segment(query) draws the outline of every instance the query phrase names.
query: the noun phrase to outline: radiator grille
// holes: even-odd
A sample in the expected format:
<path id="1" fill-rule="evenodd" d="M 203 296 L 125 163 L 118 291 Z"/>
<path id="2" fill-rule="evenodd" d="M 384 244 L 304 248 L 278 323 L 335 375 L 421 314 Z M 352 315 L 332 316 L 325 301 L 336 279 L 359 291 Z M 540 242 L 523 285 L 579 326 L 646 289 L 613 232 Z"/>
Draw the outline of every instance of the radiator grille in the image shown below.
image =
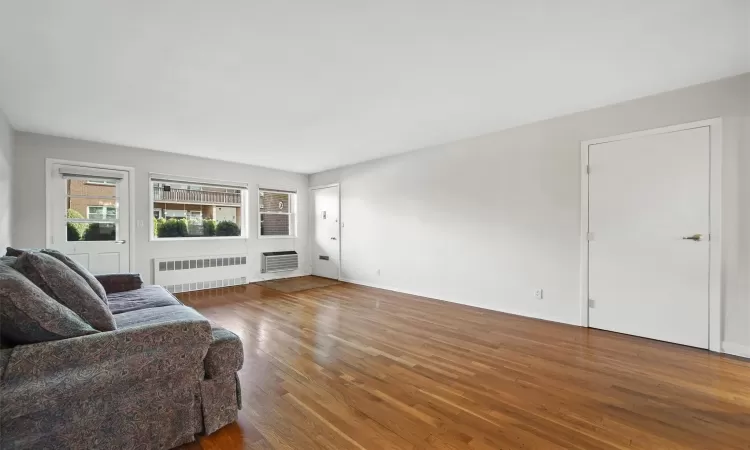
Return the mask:
<path id="1" fill-rule="evenodd" d="M 154 260 L 158 262 L 158 271 L 184 270 L 191 269 L 200 269 L 212 267 L 219 267 L 235 265 L 243 265 L 247 264 L 247 258 L 244 256 L 232 256 L 230 257 L 222 257 L 190 258 L 186 259 L 184 258 L 164 260 Z"/>
<path id="2" fill-rule="evenodd" d="M 268 273 L 294 270 L 298 268 L 298 255 L 296 251 L 285 251 L 281 252 L 268 252 L 262 253 L 261 262 L 261 273 Z"/>
<path id="3" fill-rule="evenodd" d="M 249 269 L 246 256 L 238 255 L 213 255 L 211 256 L 199 256 L 176 258 L 166 258 L 154 259 L 154 283 L 162 286 L 172 293 L 184 292 L 231 286 L 246 284 L 249 276 Z"/>
<path id="4" fill-rule="evenodd" d="M 247 277 L 240 277 L 240 278 L 206 281 L 162 286 L 170 292 L 175 293 L 185 292 L 232 286 L 247 284 Z"/>

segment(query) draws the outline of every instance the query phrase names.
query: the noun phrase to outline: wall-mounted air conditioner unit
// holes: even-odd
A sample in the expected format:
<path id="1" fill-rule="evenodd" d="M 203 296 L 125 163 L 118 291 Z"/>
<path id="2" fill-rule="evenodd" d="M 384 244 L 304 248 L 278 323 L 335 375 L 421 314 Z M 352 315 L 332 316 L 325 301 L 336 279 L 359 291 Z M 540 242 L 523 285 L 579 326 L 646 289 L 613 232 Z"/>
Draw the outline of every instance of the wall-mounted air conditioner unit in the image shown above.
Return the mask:
<path id="1" fill-rule="evenodd" d="M 281 251 L 277 252 L 266 252 L 262 253 L 261 262 L 261 273 L 268 273 L 297 270 L 298 266 L 298 255 L 296 251 Z"/>

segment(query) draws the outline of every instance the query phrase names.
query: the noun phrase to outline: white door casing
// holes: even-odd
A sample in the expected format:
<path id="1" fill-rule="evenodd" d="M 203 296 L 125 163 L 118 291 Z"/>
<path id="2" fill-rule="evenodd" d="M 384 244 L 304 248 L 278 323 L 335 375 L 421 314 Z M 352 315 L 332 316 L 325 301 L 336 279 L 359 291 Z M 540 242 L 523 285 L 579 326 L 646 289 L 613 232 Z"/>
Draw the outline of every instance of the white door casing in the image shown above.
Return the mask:
<path id="1" fill-rule="evenodd" d="M 132 232 L 133 228 L 132 217 L 133 210 L 131 202 L 132 194 L 131 182 L 133 169 L 95 164 L 47 159 L 47 184 L 46 207 L 47 213 L 46 246 L 63 252 L 96 274 L 128 272 L 132 270 L 133 246 Z M 85 209 L 79 206 L 84 217 L 76 220 L 98 223 L 102 226 L 115 227 L 115 235 L 113 240 L 90 241 L 68 241 L 67 231 L 68 189 L 68 180 L 81 182 L 93 173 L 102 177 L 111 176 L 111 180 L 105 181 L 98 179 L 102 184 L 109 183 L 114 189 L 104 189 L 115 192 L 103 194 L 101 198 L 71 198 L 71 202 L 77 200 L 81 203 L 91 203 Z M 98 206 L 97 203 L 106 204 L 116 202 L 117 217 L 105 217 L 99 220 L 99 216 L 86 216 L 97 209 L 102 212 L 113 208 Z M 65 172 L 81 173 L 81 178 L 73 178 L 69 175 L 62 176 L 61 169 Z"/>
<path id="2" fill-rule="evenodd" d="M 582 325 L 720 351 L 720 208 L 720 120 L 713 120 L 642 132 L 582 143 L 583 168 L 582 187 Z M 701 234 L 701 240 L 682 239 Z"/>
<path id="3" fill-rule="evenodd" d="M 339 185 L 334 185 L 311 189 L 312 257 L 312 274 L 328 278 L 340 279 L 340 208 Z"/>

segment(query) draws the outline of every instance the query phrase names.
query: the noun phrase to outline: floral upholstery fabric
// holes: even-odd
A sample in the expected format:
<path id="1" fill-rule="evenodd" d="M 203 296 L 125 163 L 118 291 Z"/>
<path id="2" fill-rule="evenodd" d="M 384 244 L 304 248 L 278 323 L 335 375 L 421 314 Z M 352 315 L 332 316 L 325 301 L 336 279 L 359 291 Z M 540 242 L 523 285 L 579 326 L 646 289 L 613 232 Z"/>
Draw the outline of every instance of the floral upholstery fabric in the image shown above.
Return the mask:
<path id="1" fill-rule="evenodd" d="M 127 291 L 138 289 L 144 285 L 140 274 L 132 273 L 120 273 L 118 274 L 112 274 L 96 275 L 97 280 L 102 284 L 107 294 L 117 293 Z"/>
<path id="2" fill-rule="evenodd" d="M 0 410 L 2 448 L 43 448 L 52 443 L 68 448 L 169 448 L 192 440 L 196 430 L 194 413 L 203 374 L 202 362 L 212 338 L 210 325 L 204 317 L 190 308 L 179 306 L 159 308 L 155 310 L 170 310 L 168 314 L 152 314 L 149 309 L 120 314 L 120 327 L 115 331 L 77 338 L 13 348 L 2 382 L 3 401 Z"/>
<path id="3" fill-rule="evenodd" d="M 238 336 L 230 331 L 212 324 L 212 342 L 204 362 L 205 366 L 206 378 L 212 379 L 227 375 L 231 375 L 238 371 L 242 368 L 244 357 L 242 343 Z"/>
<path id="4" fill-rule="evenodd" d="M 40 252 L 50 255 L 64 264 L 76 273 L 81 276 L 103 302 L 107 303 L 107 295 L 101 283 L 84 267 L 59 251 L 51 249 L 44 249 Z"/>
<path id="5" fill-rule="evenodd" d="M 4 375 L 6 367 L 10 359 L 12 352 L 12 348 L 2 348 L 0 351 L 0 379 L 2 379 Z"/>
<path id="6" fill-rule="evenodd" d="M 49 296 L 18 272 L 6 264 L 0 264 L 0 328 L 3 338 L 3 342 L 7 341 L 17 344 L 28 344 L 76 337 L 97 333 L 93 328 L 72 311 Z"/>
<path id="7" fill-rule="evenodd" d="M 212 342 L 204 359 L 205 377 L 201 384 L 201 390 L 204 432 L 210 434 L 222 427 L 237 420 L 238 411 L 242 406 L 239 380 L 236 375 L 243 365 L 244 357 L 242 343 L 238 336 L 232 332 L 212 324 Z"/>
<path id="8" fill-rule="evenodd" d="M 28 251 L 38 251 L 42 249 L 16 249 L 11 247 L 7 247 L 6 250 L 6 255 L 4 256 L 12 257 L 16 257 L 20 256 L 23 252 Z"/>
<path id="9" fill-rule="evenodd" d="M 159 286 L 147 286 L 142 288 L 133 290 L 109 294 L 109 308 L 112 313 L 116 314 L 150 308 L 181 305 L 182 304 L 167 291 Z"/>
<path id="10" fill-rule="evenodd" d="M 178 303 L 154 307 L 172 296 L 161 287 L 148 287 L 129 297 L 125 296 L 120 305 L 140 308 L 123 311 L 113 316 L 117 330 L 68 339 L 0 349 L 0 447 L 6 449 L 168 449 L 193 441 L 197 433 L 210 433 L 237 419 L 237 409 L 242 405 L 236 373 L 217 368 L 213 372 L 221 375 L 214 379 L 207 379 L 205 363 L 209 350 L 216 340 L 222 350 L 225 341 L 237 339 L 236 346 L 242 347 L 237 337 L 210 324 L 200 313 Z M 149 296 L 157 299 L 151 303 L 145 301 Z"/>
<path id="11" fill-rule="evenodd" d="M 0 264 L 4 264 L 10 266 L 12 266 L 15 262 L 17 258 L 18 257 L 12 256 L 4 256 L 0 257 Z"/>
<path id="12" fill-rule="evenodd" d="M 234 373 L 215 379 L 211 379 L 203 380 L 200 386 L 201 390 L 204 432 L 207 434 L 213 433 L 224 426 L 237 420 L 238 415 L 238 411 L 242 406 L 239 404 L 238 387 L 237 379 Z"/>
<path id="13" fill-rule="evenodd" d="M 157 380 L 158 386 L 149 386 L 145 381 L 127 386 L 121 386 L 90 398 L 79 397 L 66 403 L 65 407 L 52 411 L 39 411 L 7 421 L 3 424 L 2 449 L 23 450 L 63 449 L 78 450 L 125 450 L 170 449 L 195 440 L 195 434 L 201 430 L 195 428 L 196 405 L 200 408 L 199 384 L 190 380 L 193 374 L 179 372 Z"/>
<path id="14" fill-rule="evenodd" d="M 100 299 L 83 278 L 57 259 L 44 253 L 26 251 L 19 256 L 13 267 L 24 275 L 48 295 L 73 311 L 96 330 L 103 331 L 111 331 L 115 329 L 114 319 L 105 302 Z"/>

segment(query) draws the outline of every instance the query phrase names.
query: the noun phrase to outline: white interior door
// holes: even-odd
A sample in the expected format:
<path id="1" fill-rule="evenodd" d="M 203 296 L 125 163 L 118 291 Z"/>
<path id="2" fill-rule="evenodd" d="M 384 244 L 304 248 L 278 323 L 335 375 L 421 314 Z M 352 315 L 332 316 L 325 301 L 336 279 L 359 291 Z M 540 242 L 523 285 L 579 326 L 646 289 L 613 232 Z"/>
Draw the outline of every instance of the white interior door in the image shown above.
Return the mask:
<path id="1" fill-rule="evenodd" d="M 708 127 L 696 128 L 593 145 L 589 146 L 589 229 L 591 233 L 589 247 L 589 326 L 597 328 L 708 349 L 709 329 L 709 252 L 710 136 Z"/>
<path id="2" fill-rule="evenodd" d="M 129 243 L 130 238 L 129 215 L 129 172 L 125 171 L 64 164 L 52 164 L 52 169 L 49 175 L 48 204 L 48 212 L 51 216 L 48 222 L 48 246 L 59 250 L 86 267 L 94 274 L 129 272 Z"/>
<path id="3" fill-rule="evenodd" d="M 318 276 L 335 279 L 339 279 L 340 258 L 339 205 L 339 186 L 332 186 L 324 188 L 314 189 L 311 192 L 313 219 L 312 223 L 313 233 L 312 274 Z"/>

